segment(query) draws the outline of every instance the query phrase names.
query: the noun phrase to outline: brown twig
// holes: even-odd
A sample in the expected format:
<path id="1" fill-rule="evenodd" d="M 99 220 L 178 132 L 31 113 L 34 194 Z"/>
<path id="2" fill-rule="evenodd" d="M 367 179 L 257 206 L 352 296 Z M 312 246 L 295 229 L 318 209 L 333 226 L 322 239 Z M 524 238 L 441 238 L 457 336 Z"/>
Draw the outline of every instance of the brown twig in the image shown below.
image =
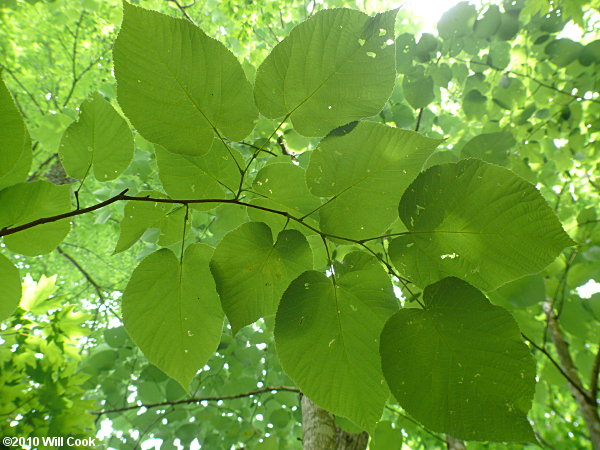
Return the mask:
<path id="1" fill-rule="evenodd" d="M 589 396 L 597 402 L 598 398 L 598 384 L 600 372 L 600 343 L 595 357 L 589 384 Z"/>
<path id="2" fill-rule="evenodd" d="M 193 19 L 189 16 L 185 10 L 190 7 L 194 5 L 196 3 L 195 1 L 190 4 L 186 5 L 184 5 L 180 4 L 178 0 L 166 0 L 167 2 L 175 4 L 185 18 L 186 19 L 193 24 L 196 25 L 196 24 Z"/>
<path id="3" fill-rule="evenodd" d="M 222 396 L 217 396 L 198 398 L 193 398 L 174 401 L 167 401 L 148 404 L 134 405 L 118 408 L 96 411 L 90 413 L 94 415 L 101 415 L 138 409 L 143 407 L 148 409 L 186 404 L 195 404 L 203 402 L 209 402 L 238 399 L 266 393 L 270 393 L 274 391 L 281 392 L 292 392 L 297 393 L 301 391 L 298 388 L 289 386 L 275 386 L 271 387 L 266 387 L 247 392 L 232 395 Z"/>
<path id="4" fill-rule="evenodd" d="M 552 356 L 546 349 L 541 346 L 537 344 L 523 333 L 521 333 L 522 337 L 528 342 L 536 349 L 545 355 L 567 381 L 585 397 L 589 400 L 588 394 L 578 381 L 573 379 L 562 367 Z"/>
<path id="5" fill-rule="evenodd" d="M 424 109 L 425 108 L 420 108 L 419 111 L 415 128 L 415 131 L 418 132 L 420 127 L 422 117 Z"/>
<path id="6" fill-rule="evenodd" d="M 528 74 L 524 74 L 519 72 L 503 69 L 492 65 L 486 62 L 471 60 L 466 60 L 459 58 L 452 58 L 458 61 L 469 64 L 474 64 L 486 66 L 493 70 L 510 74 L 520 77 L 528 79 L 536 83 L 540 86 L 557 92 L 564 95 L 569 96 L 575 99 L 582 101 L 589 101 L 595 103 L 600 103 L 600 101 L 593 98 L 585 98 L 585 97 L 573 94 L 567 91 L 564 91 L 556 87 L 538 79 Z"/>

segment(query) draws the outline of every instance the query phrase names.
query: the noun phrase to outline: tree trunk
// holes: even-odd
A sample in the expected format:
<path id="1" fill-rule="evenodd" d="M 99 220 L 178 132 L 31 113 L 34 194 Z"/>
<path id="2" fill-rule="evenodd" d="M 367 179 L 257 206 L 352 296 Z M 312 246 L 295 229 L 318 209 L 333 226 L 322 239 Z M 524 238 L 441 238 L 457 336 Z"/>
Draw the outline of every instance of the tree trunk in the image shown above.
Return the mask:
<path id="1" fill-rule="evenodd" d="M 301 394 L 301 400 L 303 427 L 303 450 L 366 450 L 369 437 L 367 433 L 363 432 L 358 434 L 349 433 L 339 428 L 336 428 L 334 416 L 332 414 L 313 403 L 307 396 Z"/>
<path id="2" fill-rule="evenodd" d="M 338 427 L 336 430 L 337 439 L 336 437 L 337 449 L 335 450 L 366 450 L 369 439 L 369 436 L 367 432 L 364 432 L 356 434 L 347 432 Z"/>
<path id="3" fill-rule="evenodd" d="M 466 450 L 466 446 L 464 442 L 464 441 L 457 439 L 453 438 L 452 436 L 446 435 L 445 437 L 447 448 L 449 450 Z"/>
<path id="4" fill-rule="evenodd" d="M 580 391 L 584 389 L 577 369 L 572 359 L 569 349 L 568 343 L 565 339 L 560 328 L 554 311 L 550 302 L 543 302 L 543 309 L 546 315 L 551 338 L 554 344 L 562 368 L 572 381 L 568 381 L 568 385 L 589 431 L 591 441 L 595 450 L 600 450 L 600 420 L 596 398 L 596 392 L 590 393 L 587 397 Z M 580 389 L 579 389 L 572 383 L 576 383 Z"/>
<path id="5" fill-rule="evenodd" d="M 332 414 L 322 409 L 315 404 L 306 396 L 302 394 L 301 400 L 303 427 L 303 450 L 336 450 L 336 428 L 334 418 Z"/>

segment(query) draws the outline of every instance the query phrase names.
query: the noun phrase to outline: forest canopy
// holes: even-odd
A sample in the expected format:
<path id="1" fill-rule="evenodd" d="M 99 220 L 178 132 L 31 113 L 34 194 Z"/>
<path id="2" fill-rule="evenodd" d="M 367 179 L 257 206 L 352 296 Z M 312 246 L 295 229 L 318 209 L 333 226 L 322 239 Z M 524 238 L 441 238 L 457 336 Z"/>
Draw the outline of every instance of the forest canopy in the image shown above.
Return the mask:
<path id="1" fill-rule="evenodd" d="M 82 448 L 335 449 L 499 448 L 600 448 L 598 385 L 600 369 L 600 5 L 598 0 L 515 0 L 443 3 L 446 10 L 433 25 L 405 6 L 382 0 L 181 1 L 177 0 L 0 0 L 0 426 L 4 447 L 50 448 L 50 437 L 69 437 Z"/>

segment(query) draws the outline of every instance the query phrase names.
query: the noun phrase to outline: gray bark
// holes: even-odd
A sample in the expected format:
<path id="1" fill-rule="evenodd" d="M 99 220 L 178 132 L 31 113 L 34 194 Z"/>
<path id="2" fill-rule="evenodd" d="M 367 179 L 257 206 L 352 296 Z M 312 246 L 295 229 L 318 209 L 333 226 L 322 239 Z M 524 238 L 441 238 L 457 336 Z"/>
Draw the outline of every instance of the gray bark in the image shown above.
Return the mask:
<path id="1" fill-rule="evenodd" d="M 466 450 L 466 446 L 464 441 L 457 439 L 453 438 L 452 436 L 446 435 L 445 437 L 447 448 L 449 450 Z"/>
<path id="2" fill-rule="evenodd" d="M 337 450 L 366 450 L 369 439 L 368 433 L 364 432 L 356 434 L 347 432 L 338 427 L 336 430 L 336 438 Z"/>
<path id="3" fill-rule="evenodd" d="M 558 323 L 557 318 L 550 302 L 543 302 L 543 309 L 546 315 L 551 338 L 554 344 L 562 368 L 572 381 L 568 382 L 569 387 L 588 429 L 594 450 L 600 450 L 600 418 L 598 412 L 598 406 L 596 400 L 596 392 L 590 393 L 591 395 L 587 397 L 583 395 L 580 389 L 583 387 L 578 371 L 573 361 L 569 350 L 569 346 L 563 335 Z M 572 384 L 575 383 L 581 388 L 579 389 Z"/>
<path id="4" fill-rule="evenodd" d="M 315 404 L 306 396 L 302 394 L 301 400 L 303 427 L 303 450 L 336 450 L 336 429 L 334 416 L 326 410 L 322 409 Z"/>
<path id="5" fill-rule="evenodd" d="M 316 405 L 306 396 L 302 395 L 301 400 L 303 427 L 303 450 L 365 450 L 369 439 L 368 433 L 364 432 L 357 434 L 349 433 L 335 426 L 335 419 L 332 414 Z"/>

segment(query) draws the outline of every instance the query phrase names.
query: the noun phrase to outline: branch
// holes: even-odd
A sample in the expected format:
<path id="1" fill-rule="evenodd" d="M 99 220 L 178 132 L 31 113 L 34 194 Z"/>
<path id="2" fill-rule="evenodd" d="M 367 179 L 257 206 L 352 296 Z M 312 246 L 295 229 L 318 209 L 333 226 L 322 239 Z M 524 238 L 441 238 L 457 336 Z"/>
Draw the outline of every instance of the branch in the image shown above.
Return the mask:
<path id="1" fill-rule="evenodd" d="M 257 150 L 268 153 L 269 154 L 276 157 L 278 156 L 277 154 L 271 151 L 264 148 L 259 147 L 251 143 L 250 143 L 243 141 L 236 142 L 228 141 L 228 143 L 235 143 L 247 146 L 256 150 Z"/>
<path id="2" fill-rule="evenodd" d="M 39 103 L 38 103 L 33 95 L 27 88 L 16 76 L 13 71 L 11 71 L 8 67 L 1 65 L 0 66 L 0 70 L 3 70 L 7 72 L 23 90 L 28 96 L 34 104 L 40 113 L 43 115 L 45 114 L 44 110 L 41 107 Z"/>
<path id="3" fill-rule="evenodd" d="M 82 79 L 85 74 L 99 61 L 100 61 L 109 50 L 111 48 L 106 48 L 101 54 L 101 55 L 97 57 L 88 64 L 77 76 L 73 81 L 65 99 L 63 102 L 63 107 L 65 107 L 70 101 L 78 82 Z"/>
<path id="4" fill-rule="evenodd" d="M 142 197 L 126 195 L 128 188 L 120 193 L 109 199 L 86 208 L 78 208 L 69 212 L 42 218 L 23 224 L 17 226 L 7 227 L 0 229 L 0 237 L 9 235 L 35 227 L 43 224 L 50 223 L 60 220 L 85 214 L 102 208 L 118 201 L 136 201 L 169 204 L 182 204 L 180 205 L 217 203 L 224 204 L 233 204 L 264 211 L 279 215 L 289 220 L 293 220 L 308 229 L 316 233 L 323 238 L 337 239 L 353 243 L 359 245 L 376 257 L 388 269 L 389 273 L 397 277 L 404 285 L 410 294 L 414 296 L 406 284 L 409 280 L 403 278 L 395 272 L 392 266 L 374 251 L 365 244 L 366 240 L 360 240 L 332 234 L 324 232 L 304 221 L 305 216 L 301 217 L 294 216 L 287 212 L 274 209 L 242 201 L 236 198 L 232 199 L 180 199 L 158 198 L 147 196 Z"/>
<path id="5" fill-rule="evenodd" d="M 589 395 L 594 401 L 595 404 L 598 399 L 598 384 L 600 372 L 600 344 L 595 357 L 595 358 L 592 370 L 589 386 Z"/>
<path id="6" fill-rule="evenodd" d="M 420 108 L 419 111 L 415 128 L 415 131 L 418 132 L 420 127 L 422 117 L 424 109 L 425 108 Z"/>
<path id="7" fill-rule="evenodd" d="M 189 16 L 185 10 L 186 9 L 192 6 L 197 2 L 195 1 L 187 5 L 182 5 L 177 1 L 179 0 L 165 0 L 170 3 L 174 3 L 176 6 L 181 12 L 184 17 L 193 24 L 196 25 L 192 18 Z"/>
<path id="8" fill-rule="evenodd" d="M 301 218 L 294 216 L 287 212 L 278 210 L 249 203 L 235 199 L 179 199 L 157 198 L 146 196 L 143 197 L 126 195 L 127 189 L 109 199 L 86 208 L 78 208 L 72 211 L 52 216 L 44 217 L 18 226 L 6 227 L 0 230 L 0 237 L 9 235 L 44 224 L 55 222 L 60 220 L 85 214 L 102 208 L 118 201 L 135 201 L 159 203 L 189 205 L 190 204 L 207 204 L 211 203 L 234 204 L 264 211 L 279 215 L 295 221 L 299 223 L 323 237 L 338 239 L 362 245 L 362 242 L 358 240 L 323 232 L 317 228 L 307 223 Z"/>
<path id="9" fill-rule="evenodd" d="M 473 64 L 482 65 L 486 66 L 496 71 L 507 73 L 517 76 L 521 77 L 526 78 L 536 83 L 540 86 L 553 90 L 564 95 L 569 96 L 575 99 L 583 101 L 588 101 L 600 104 L 600 101 L 592 98 L 591 99 L 587 99 L 582 96 L 576 95 L 571 93 L 567 91 L 564 91 L 552 85 L 546 83 L 528 74 L 517 72 L 511 70 L 507 70 L 496 67 L 486 62 L 477 61 L 471 60 L 466 60 L 459 58 L 452 58 L 458 61 L 465 63 Z"/>
<path id="10" fill-rule="evenodd" d="M 587 392 L 583 389 L 582 384 L 579 378 L 579 375 L 568 348 L 568 343 L 564 338 L 560 329 L 553 309 L 551 303 L 544 301 L 543 308 L 548 320 L 548 326 L 553 342 L 561 363 L 561 365 L 569 375 L 567 378 L 570 384 L 581 396 L 587 404 L 595 404 L 595 399 L 590 398 Z M 577 397 L 576 393 L 573 394 Z"/>
<path id="11" fill-rule="evenodd" d="M 436 439 L 445 444 L 446 443 L 445 439 L 444 439 L 433 432 L 409 416 L 404 414 L 400 411 L 387 405 L 384 407 L 389 410 L 411 422 L 419 427 Z"/>
<path id="12" fill-rule="evenodd" d="M 119 194 L 107 200 L 86 208 L 78 209 L 65 213 L 53 216 L 44 217 L 15 227 L 6 227 L 0 230 L 0 237 L 16 233 L 42 224 L 55 222 L 63 219 L 80 215 L 94 211 L 102 208 L 125 198 L 125 194 L 128 190 L 127 188 Z"/>
<path id="13" fill-rule="evenodd" d="M 92 277 L 81 265 L 81 264 L 70 255 L 64 251 L 61 247 L 57 247 L 57 252 L 67 259 L 84 277 L 94 288 L 100 300 L 104 303 L 104 295 L 102 291 L 102 288 Z"/>
<path id="14" fill-rule="evenodd" d="M 27 182 L 33 181 L 48 164 L 58 157 L 58 153 L 53 153 L 53 154 L 40 164 L 36 170 L 28 177 Z"/>
<path id="15" fill-rule="evenodd" d="M 122 318 L 107 303 L 106 304 L 107 300 L 103 292 L 103 288 L 81 265 L 77 260 L 67 253 L 60 247 L 57 247 L 57 252 L 67 259 L 84 277 L 94 289 L 96 291 L 97 295 L 100 300 L 100 304 L 97 310 L 96 315 L 96 319 L 100 307 L 104 306 L 112 312 L 122 323 Z"/>
<path id="16" fill-rule="evenodd" d="M 537 344 L 523 333 L 521 333 L 522 337 L 528 342 L 536 349 L 545 355 L 550 361 L 559 371 L 563 377 L 587 399 L 589 399 L 587 393 L 578 381 L 573 379 L 562 367 L 552 356 L 546 349 L 541 346 Z"/>
<path id="17" fill-rule="evenodd" d="M 273 391 L 282 392 L 293 392 L 297 393 L 301 392 L 298 388 L 289 386 L 275 386 L 273 387 L 266 387 L 251 391 L 232 395 L 185 399 L 176 401 L 169 401 L 147 404 L 128 406 L 124 407 L 90 412 L 94 415 L 104 415 L 109 413 L 122 412 L 142 408 L 142 407 L 147 409 L 186 404 L 196 404 L 202 402 L 212 402 L 217 401 L 238 399 L 266 393 L 272 393 Z"/>

